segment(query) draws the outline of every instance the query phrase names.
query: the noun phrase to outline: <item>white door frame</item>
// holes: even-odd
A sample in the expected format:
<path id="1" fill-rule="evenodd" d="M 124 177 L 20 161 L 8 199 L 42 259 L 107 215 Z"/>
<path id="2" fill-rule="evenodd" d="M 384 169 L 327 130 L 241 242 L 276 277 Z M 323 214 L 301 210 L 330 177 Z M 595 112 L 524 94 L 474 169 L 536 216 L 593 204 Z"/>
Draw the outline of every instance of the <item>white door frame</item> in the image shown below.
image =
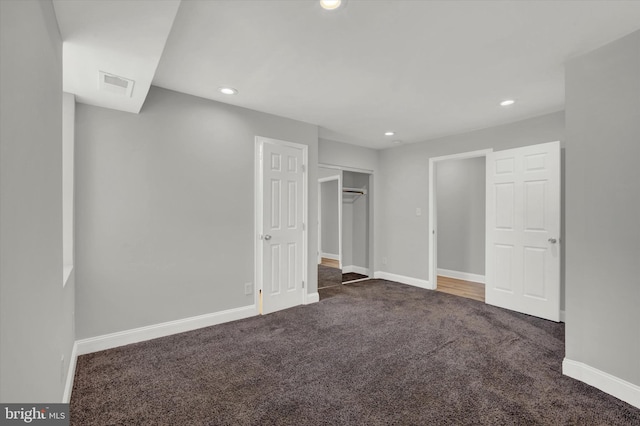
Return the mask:
<path id="1" fill-rule="evenodd" d="M 318 179 L 318 264 L 321 263 L 322 249 L 322 207 L 321 184 L 330 181 L 336 180 L 338 184 L 337 198 L 338 212 L 338 256 L 339 268 L 342 269 L 342 178 L 341 173 L 337 175 Z"/>
<path id="2" fill-rule="evenodd" d="M 429 271 L 429 288 L 433 290 L 437 289 L 437 237 L 436 233 L 437 223 L 437 198 L 436 163 L 448 160 L 458 160 L 482 157 L 486 157 L 488 153 L 494 152 L 492 148 L 480 150 L 429 158 L 429 229 L 429 241 L 428 245 L 429 255 L 428 263 Z"/>
<path id="3" fill-rule="evenodd" d="M 322 168 L 331 169 L 342 171 L 344 172 L 345 171 L 361 173 L 363 174 L 374 175 L 374 171 L 369 169 L 366 169 L 351 167 L 336 165 L 324 163 L 320 163 L 319 162 L 318 167 Z"/>
<path id="4" fill-rule="evenodd" d="M 263 229 L 263 166 L 262 149 L 264 142 L 272 143 L 291 147 L 302 150 L 303 154 L 303 202 L 303 239 L 302 274 L 305 284 L 302 290 L 301 304 L 307 304 L 307 296 L 309 279 L 308 274 L 308 161 L 308 146 L 303 144 L 279 140 L 271 138 L 255 136 L 254 191 L 254 280 L 255 284 L 254 295 L 254 301 L 257 313 L 261 315 L 262 309 L 260 295 L 263 289 L 263 256 L 264 244 L 262 239 Z"/>

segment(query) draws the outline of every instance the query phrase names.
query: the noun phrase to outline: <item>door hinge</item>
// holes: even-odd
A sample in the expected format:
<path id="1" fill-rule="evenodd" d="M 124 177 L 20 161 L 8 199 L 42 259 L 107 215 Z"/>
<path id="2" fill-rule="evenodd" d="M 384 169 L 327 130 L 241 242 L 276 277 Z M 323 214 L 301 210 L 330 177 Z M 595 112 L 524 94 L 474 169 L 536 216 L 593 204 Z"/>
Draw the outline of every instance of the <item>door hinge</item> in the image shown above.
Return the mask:
<path id="1" fill-rule="evenodd" d="M 306 165 L 302 164 L 301 167 L 301 169 L 303 173 L 306 172 Z"/>
<path id="2" fill-rule="evenodd" d="M 303 280 L 302 282 L 302 288 L 306 287 L 305 286 L 305 282 Z"/>
<path id="3" fill-rule="evenodd" d="M 302 225 L 302 230 L 305 231 L 306 230 L 306 226 L 305 223 L 300 224 Z"/>

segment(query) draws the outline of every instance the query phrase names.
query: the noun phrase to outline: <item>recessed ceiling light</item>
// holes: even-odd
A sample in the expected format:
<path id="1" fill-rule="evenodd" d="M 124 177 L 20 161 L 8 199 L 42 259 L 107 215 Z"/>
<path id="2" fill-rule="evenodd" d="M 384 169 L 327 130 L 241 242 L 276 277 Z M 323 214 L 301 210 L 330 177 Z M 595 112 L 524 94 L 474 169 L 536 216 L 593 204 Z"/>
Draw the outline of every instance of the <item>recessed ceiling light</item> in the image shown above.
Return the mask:
<path id="1" fill-rule="evenodd" d="M 391 136 L 395 135 L 395 132 L 391 131 L 387 131 L 389 132 L 385 132 L 385 136 Z"/>
<path id="2" fill-rule="evenodd" d="M 506 100 L 502 100 L 504 101 L 500 102 L 500 106 L 509 106 L 514 104 L 515 102 L 516 101 L 512 99 L 508 99 Z"/>
<path id="3" fill-rule="evenodd" d="M 334 10 L 340 7 L 342 2 L 341 0 L 320 0 L 320 4 L 323 9 L 328 10 Z"/>
<path id="4" fill-rule="evenodd" d="M 239 92 L 235 89 L 230 87 L 220 87 L 218 90 L 222 93 L 228 95 L 234 95 L 238 93 Z"/>

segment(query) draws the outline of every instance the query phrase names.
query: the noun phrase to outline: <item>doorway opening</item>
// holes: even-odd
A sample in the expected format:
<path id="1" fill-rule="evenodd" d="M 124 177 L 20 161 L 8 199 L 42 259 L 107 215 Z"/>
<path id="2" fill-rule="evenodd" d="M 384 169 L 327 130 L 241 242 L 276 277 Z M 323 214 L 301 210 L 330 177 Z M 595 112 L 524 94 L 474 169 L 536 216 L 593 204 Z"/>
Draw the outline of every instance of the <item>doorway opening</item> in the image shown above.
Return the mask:
<path id="1" fill-rule="evenodd" d="M 373 253 L 373 171 L 332 165 L 320 164 L 318 176 L 319 209 L 318 280 L 318 289 L 367 280 L 371 278 Z M 334 240 L 337 234 L 337 244 Z M 337 181 L 337 195 L 335 190 Z M 337 224 L 335 220 L 337 210 Z"/>
<path id="2" fill-rule="evenodd" d="M 561 316 L 560 307 L 561 284 L 560 279 L 561 250 L 559 246 L 561 230 L 561 167 L 560 142 L 551 142 L 497 151 L 486 150 L 429 159 L 430 186 L 429 201 L 429 276 L 431 289 L 437 289 L 441 254 L 438 240 L 441 236 L 438 211 L 439 198 L 437 168 L 448 160 L 484 157 L 486 168 L 484 183 L 485 203 L 486 216 L 484 237 L 485 277 L 485 303 L 553 321 L 559 321 Z"/>
<path id="3" fill-rule="evenodd" d="M 483 150 L 432 158 L 429 161 L 430 191 L 429 226 L 429 264 L 430 284 L 432 289 L 485 302 L 485 245 L 486 155 L 493 150 Z"/>

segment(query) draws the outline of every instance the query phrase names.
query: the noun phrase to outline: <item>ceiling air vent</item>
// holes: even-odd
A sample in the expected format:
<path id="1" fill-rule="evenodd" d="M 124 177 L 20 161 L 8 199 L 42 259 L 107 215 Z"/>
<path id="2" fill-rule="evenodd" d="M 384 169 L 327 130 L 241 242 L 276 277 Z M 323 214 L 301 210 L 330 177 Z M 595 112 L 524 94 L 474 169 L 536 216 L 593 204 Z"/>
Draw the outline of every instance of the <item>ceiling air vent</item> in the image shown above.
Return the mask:
<path id="1" fill-rule="evenodd" d="M 133 88 L 135 81 L 121 77 L 101 71 L 99 71 L 99 88 L 101 91 L 105 91 L 124 96 L 131 97 Z"/>

